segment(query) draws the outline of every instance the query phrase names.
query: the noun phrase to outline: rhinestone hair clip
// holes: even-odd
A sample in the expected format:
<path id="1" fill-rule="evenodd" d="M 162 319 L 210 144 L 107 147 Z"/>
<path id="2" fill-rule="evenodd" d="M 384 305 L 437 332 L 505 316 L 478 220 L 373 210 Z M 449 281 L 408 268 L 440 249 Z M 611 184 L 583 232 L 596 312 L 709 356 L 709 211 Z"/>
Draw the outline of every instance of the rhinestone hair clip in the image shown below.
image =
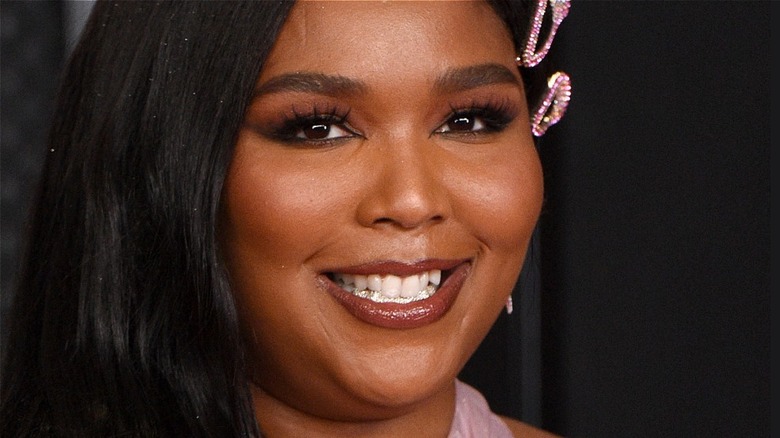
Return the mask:
<path id="1" fill-rule="evenodd" d="M 547 91 L 533 113 L 531 122 L 532 126 L 532 132 L 535 136 L 539 137 L 543 135 L 549 127 L 557 123 L 563 117 L 571 97 L 571 81 L 569 76 L 563 72 L 557 72 L 548 79 Z"/>
<path id="2" fill-rule="evenodd" d="M 571 5 L 569 0 L 537 0 L 536 8 L 522 54 L 516 58 L 516 64 L 520 67 L 530 68 L 539 64 L 548 53 L 558 29 L 561 23 L 568 14 Z M 571 79 L 565 72 L 557 72 L 548 79 L 547 85 L 548 89 L 533 112 L 531 122 L 533 135 L 539 137 L 543 135 L 549 127 L 555 124 L 563 117 L 571 97 Z M 548 2 L 550 7 L 552 16 L 548 35 L 542 46 L 538 48 L 541 31 L 547 8 Z"/>

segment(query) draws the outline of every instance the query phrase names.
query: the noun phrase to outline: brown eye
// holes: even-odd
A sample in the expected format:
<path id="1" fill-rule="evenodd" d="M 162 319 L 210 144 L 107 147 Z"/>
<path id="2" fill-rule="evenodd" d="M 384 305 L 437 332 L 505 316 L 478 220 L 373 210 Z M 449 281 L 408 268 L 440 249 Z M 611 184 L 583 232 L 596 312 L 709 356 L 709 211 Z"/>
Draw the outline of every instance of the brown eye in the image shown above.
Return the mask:
<path id="1" fill-rule="evenodd" d="M 491 124 L 487 123 L 486 116 L 479 114 L 475 114 L 473 111 L 469 113 L 454 114 L 435 131 L 439 133 L 464 134 L 471 134 L 486 131 L 490 131 L 494 128 Z"/>
<path id="2" fill-rule="evenodd" d="M 314 124 L 303 128 L 301 132 L 301 137 L 310 140 L 319 140 L 327 138 L 330 131 L 331 126 L 326 124 Z"/>
<path id="3" fill-rule="evenodd" d="M 474 117 L 468 116 L 457 116 L 452 118 L 447 122 L 447 126 L 448 130 L 454 132 L 471 131 L 474 129 L 475 121 Z"/>
<path id="4" fill-rule="evenodd" d="M 334 140 L 340 138 L 350 137 L 355 134 L 342 124 L 336 123 L 309 122 L 304 124 L 300 125 L 294 137 L 299 140 L 308 141 L 323 141 Z"/>

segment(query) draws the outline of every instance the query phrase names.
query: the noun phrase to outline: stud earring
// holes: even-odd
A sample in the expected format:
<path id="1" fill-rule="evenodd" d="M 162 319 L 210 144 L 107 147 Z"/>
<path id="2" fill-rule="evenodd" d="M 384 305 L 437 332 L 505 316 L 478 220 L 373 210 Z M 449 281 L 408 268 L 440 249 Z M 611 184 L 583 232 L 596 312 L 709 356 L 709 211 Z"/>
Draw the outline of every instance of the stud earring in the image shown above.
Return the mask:
<path id="1" fill-rule="evenodd" d="M 531 22 L 531 28 L 528 36 L 526 40 L 525 47 L 521 55 L 516 58 L 516 61 L 524 67 L 533 67 L 541 62 L 548 52 L 559 27 L 561 23 L 568 14 L 570 7 L 570 0 L 538 0 L 534 16 Z M 548 1 L 552 11 L 552 21 L 550 27 L 549 33 L 542 47 L 537 51 L 539 39 Z"/>
<path id="2" fill-rule="evenodd" d="M 512 314 L 513 310 L 513 304 L 512 297 L 511 295 L 507 298 L 505 306 L 507 314 L 510 315 Z"/>

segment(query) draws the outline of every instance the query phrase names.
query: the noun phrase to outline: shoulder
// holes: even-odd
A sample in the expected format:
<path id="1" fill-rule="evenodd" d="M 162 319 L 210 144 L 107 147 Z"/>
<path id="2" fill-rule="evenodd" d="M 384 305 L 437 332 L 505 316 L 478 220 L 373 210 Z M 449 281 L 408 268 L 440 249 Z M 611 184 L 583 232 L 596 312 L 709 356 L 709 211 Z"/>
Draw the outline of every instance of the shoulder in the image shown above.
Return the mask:
<path id="1" fill-rule="evenodd" d="M 532 438 L 556 438 L 559 436 L 543 430 L 509 417 L 500 416 L 500 418 L 508 427 L 515 437 Z"/>

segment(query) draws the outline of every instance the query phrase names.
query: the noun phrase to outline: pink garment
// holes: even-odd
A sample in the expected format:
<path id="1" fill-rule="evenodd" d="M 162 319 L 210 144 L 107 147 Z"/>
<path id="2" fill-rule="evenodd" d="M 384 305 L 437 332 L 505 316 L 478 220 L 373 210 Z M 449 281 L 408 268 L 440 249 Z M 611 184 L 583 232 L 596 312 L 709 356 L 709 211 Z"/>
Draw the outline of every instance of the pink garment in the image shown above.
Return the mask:
<path id="1" fill-rule="evenodd" d="M 456 379 L 456 405 L 454 417 L 448 438 L 513 438 L 511 431 L 501 419 L 491 411 L 485 398 L 474 388 Z"/>

